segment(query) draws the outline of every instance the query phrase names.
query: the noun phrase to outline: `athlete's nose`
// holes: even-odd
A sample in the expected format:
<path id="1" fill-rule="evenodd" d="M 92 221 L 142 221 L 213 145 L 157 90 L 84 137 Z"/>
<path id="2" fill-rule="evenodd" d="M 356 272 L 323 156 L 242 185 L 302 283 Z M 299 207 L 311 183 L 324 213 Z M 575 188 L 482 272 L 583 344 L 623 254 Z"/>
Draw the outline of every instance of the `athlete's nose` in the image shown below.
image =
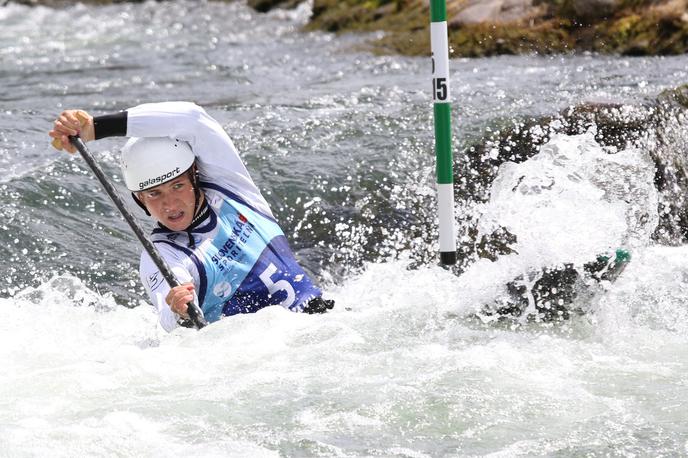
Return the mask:
<path id="1" fill-rule="evenodd" d="M 167 195 L 163 195 L 161 201 L 161 206 L 162 208 L 165 213 L 169 213 L 175 211 L 175 207 L 172 199 L 170 199 Z"/>

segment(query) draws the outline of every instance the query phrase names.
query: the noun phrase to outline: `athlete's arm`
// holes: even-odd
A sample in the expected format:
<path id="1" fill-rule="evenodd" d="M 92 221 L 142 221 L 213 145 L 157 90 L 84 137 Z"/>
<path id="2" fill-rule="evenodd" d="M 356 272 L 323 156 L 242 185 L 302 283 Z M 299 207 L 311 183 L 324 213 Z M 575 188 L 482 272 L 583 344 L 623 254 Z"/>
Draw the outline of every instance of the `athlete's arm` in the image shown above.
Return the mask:
<path id="1" fill-rule="evenodd" d="M 268 204 L 251 178 L 232 141 L 219 123 L 205 112 L 204 108 L 190 102 L 159 102 L 139 105 L 118 113 L 94 117 L 93 122 L 95 139 L 113 136 L 144 137 L 170 137 L 188 142 L 197 158 L 197 163 L 201 180 L 228 188 L 268 215 L 272 214 Z"/>
<path id="2" fill-rule="evenodd" d="M 199 160 L 201 168 L 206 168 L 205 172 L 212 176 L 213 169 L 218 167 L 223 170 L 248 177 L 248 173 L 232 141 L 219 123 L 207 114 L 205 110 L 196 104 L 188 102 L 163 102 L 138 105 L 127 110 L 127 120 L 126 137 L 171 137 L 188 142 Z"/>
<path id="3" fill-rule="evenodd" d="M 79 134 L 85 142 L 115 136 L 142 137 L 172 137 L 188 142 L 196 155 L 202 162 L 238 173 L 248 177 L 248 173 L 231 140 L 219 123 L 207 114 L 203 108 L 191 102 L 159 102 L 139 105 L 117 113 L 93 117 L 84 110 L 64 110 L 57 119 L 49 135 L 59 141 L 54 143 L 55 148 L 75 151 L 68 141 L 67 136 Z"/>

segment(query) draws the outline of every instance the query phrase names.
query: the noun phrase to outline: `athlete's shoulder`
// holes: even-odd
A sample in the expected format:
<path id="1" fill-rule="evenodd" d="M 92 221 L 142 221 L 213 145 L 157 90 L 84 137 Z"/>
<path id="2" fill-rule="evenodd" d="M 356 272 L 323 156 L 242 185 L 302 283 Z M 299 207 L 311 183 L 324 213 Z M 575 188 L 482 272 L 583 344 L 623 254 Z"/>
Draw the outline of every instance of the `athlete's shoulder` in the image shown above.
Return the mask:
<path id="1" fill-rule="evenodd" d="M 220 214 L 227 211 L 236 212 L 243 212 L 247 209 L 271 221 L 276 220 L 267 202 L 259 191 L 245 187 L 241 188 L 228 181 L 220 181 L 216 182 L 201 182 L 201 186 L 208 200 L 210 206 Z M 224 205 L 226 202 L 230 206 Z"/>

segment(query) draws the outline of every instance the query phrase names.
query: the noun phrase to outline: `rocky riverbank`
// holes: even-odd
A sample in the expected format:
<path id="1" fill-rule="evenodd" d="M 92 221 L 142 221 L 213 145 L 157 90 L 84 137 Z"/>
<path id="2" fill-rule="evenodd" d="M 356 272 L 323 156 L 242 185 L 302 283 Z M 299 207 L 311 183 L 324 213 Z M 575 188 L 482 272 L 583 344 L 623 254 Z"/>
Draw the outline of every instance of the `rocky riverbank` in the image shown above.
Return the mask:
<path id="1" fill-rule="evenodd" d="M 666 55 L 681 54 L 688 51 L 688 0 L 447 0 L 449 38 L 452 57 L 477 57 L 494 55 L 531 53 L 548 54 L 586 51 L 627 55 Z M 313 14 L 306 28 L 310 30 L 324 30 L 333 32 L 384 31 L 384 36 L 371 40 L 370 45 L 375 52 L 409 55 L 425 55 L 429 53 L 429 0 L 313 0 Z M 303 0 L 246 0 L 257 11 L 266 12 L 274 8 L 292 8 Z M 33 5 L 63 6 L 74 2 L 63 0 L 4 0 Z M 119 2 L 127 0 L 82 0 L 83 3 L 99 4 Z"/>
<path id="2" fill-rule="evenodd" d="M 449 38 L 453 57 L 475 57 L 504 54 L 538 53 L 545 54 L 584 51 L 630 55 L 665 55 L 685 53 L 688 49 L 688 0 L 447 0 Z M 365 31 L 386 31 L 385 36 L 372 42 L 371 46 L 379 52 L 412 55 L 423 55 L 429 53 L 429 0 L 314 0 L 313 15 L 307 29 L 318 29 L 336 32 Z M 294 3 L 294 0 L 249 0 L 249 4 L 259 5 L 261 11 Z"/>
<path id="3" fill-rule="evenodd" d="M 453 57 L 474 57 L 504 54 L 539 53 L 544 54 L 586 51 L 627 55 L 665 55 L 685 53 L 688 49 L 688 17 L 686 0 L 447 0 L 447 11 L 450 43 Z M 427 0 L 315 0 L 309 28 L 339 32 L 384 30 L 386 35 L 370 44 L 378 51 L 415 55 L 423 55 L 429 52 L 429 8 Z"/>

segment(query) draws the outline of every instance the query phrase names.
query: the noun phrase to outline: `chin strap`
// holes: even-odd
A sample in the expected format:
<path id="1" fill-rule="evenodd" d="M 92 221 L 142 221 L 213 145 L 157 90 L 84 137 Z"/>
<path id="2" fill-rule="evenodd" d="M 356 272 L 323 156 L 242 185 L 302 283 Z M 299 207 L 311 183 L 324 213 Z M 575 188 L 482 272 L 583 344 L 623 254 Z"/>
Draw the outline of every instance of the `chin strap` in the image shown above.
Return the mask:
<path id="1" fill-rule="evenodd" d="M 192 222 L 186 230 L 189 239 L 188 248 L 195 248 L 195 241 L 191 232 L 197 226 L 206 218 L 210 211 L 207 201 L 204 201 L 202 205 L 201 205 L 197 214 L 192 221 Z"/>
<path id="2" fill-rule="evenodd" d="M 207 213 L 208 207 L 207 202 L 203 202 L 206 204 L 201 208 L 200 204 L 201 198 L 201 192 L 199 184 L 198 186 L 199 178 L 199 173 L 195 161 L 188 173 L 194 192 L 194 217 L 190 225 L 186 230 L 189 239 L 188 248 L 195 248 L 195 241 L 191 232 L 191 231 L 199 220 L 203 219 L 202 217 Z"/>
<path id="3" fill-rule="evenodd" d="M 151 216 L 150 212 L 148 211 L 146 207 L 139 199 L 133 191 L 131 194 L 133 199 L 138 206 L 145 212 L 147 216 Z"/>

